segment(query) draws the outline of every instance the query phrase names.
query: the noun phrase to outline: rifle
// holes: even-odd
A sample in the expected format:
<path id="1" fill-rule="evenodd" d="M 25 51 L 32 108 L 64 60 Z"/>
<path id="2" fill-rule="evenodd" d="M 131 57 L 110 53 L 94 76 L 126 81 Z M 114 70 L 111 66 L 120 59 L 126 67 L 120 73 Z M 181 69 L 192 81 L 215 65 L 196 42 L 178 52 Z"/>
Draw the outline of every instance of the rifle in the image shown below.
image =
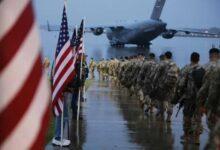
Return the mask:
<path id="1" fill-rule="evenodd" d="M 183 106 L 184 104 L 185 97 L 183 95 L 179 101 L 179 104 L 177 113 L 176 114 L 176 119 L 178 116 L 179 112 Z"/>

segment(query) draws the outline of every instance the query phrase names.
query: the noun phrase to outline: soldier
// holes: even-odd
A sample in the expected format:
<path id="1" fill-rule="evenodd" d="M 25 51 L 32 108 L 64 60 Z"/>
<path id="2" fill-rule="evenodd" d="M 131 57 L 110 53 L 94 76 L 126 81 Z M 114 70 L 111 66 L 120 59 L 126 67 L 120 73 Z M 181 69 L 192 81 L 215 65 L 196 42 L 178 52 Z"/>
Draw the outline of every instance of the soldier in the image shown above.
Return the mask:
<path id="1" fill-rule="evenodd" d="M 157 74 L 155 75 L 154 84 L 156 85 L 154 90 L 155 91 L 151 93 L 151 98 L 157 99 L 158 100 L 158 104 L 159 110 L 157 114 L 159 117 L 163 118 L 164 113 L 166 110 L 167 114 L 167 118 L 166 121 L 169 122 L 171 121 L 171 117 L 173 112 L 173 107 L 171 103 L 172 97 L 173 99 L 176 84 L 179 70 L 177 66 L 172 60 L 172 53 L 168 51 L 165 54 L 165 60 L 161 62 L 157 71 Z"/>
<path id="2" fill-rule="evenodd" d="M 129 82 L 131 83 L 131 92 L 133 95 L 137 95 L 137 86 L 136 82 L 137 84 L 137 79 L 140 69 L 142 65 L 143 61 L 141 57 L 138 57 L 134 62 L 133 64 L 131 73 Z"/>
<path id="3" fill-rule="evenodd" d="M 78 97 L 80 93 L 80 101 L 84 101 L 85 99 L 84 90 L 85 82 L 88 77 L 89 69 L 88 69 L 85 56 L 83 56 L 82 63 L 82 67 L 81 65 L 81 61 L 79 60 L 78 59 L 76 63 L 75 67 L 76 65 L 75 71 L 76 69 L 76 73 L 71 83 L 69 83 L 68 87 L 68 91 L 71 91 L 72 93 L 72 99 L 71 103 L 72 113 L 72 118 L 74 121 L 77 117 Z M 79 117 L 82 119 L 82 116 Z"/>
<path id="4" fill-rule="evenodd" d="M 112 77 L 115 84 L 117 85 L 118 84 L 117 77 L 117 71 L 119 68 L 119 60 L 115 58 L 114 60 L 113 58 L 112 71 L 112 76 L 114 77 Z"/>
<path id="5" fill-rule="evenodd" d="M 216 110 L 217 110 L 218 103 L 218 99 L 216 91 L 217 88 L 218 90 L 218 84 L 220 84 L 216 81 L 219 81 L 217 75 L 218 75 L 218 71 L 219 65 L 218 66 L 219 58 L 219 50 L 216 48 L 212 48 L 209 52 L 209 59 L 210 59 L 209 63 L 205 65 L 206 73 L 203 82 L 202 86 L 197 95 L 197 98 L 199 102 L 197 106 L 201 112 L 202 113 L 204 113 L 204 111 L 207 115 L 207 120 L 208 126 L 211 132 L 210 131 L 209 142 L 207 145 L 207 149 L 211 148 L 212 146 L 214 133 L 213 130 L 215 125 L 217 121 L 218 115 Z"/>
<path id="6" fill-rule="evenodd" d="M 200 133 L 201 121 L 201 115 L 196 113 L 195 114 L 196 104 L 196 96 L 198 91 L 201 87 L 203 78 L 205 73 L 205 71 L 199 64 L 200 56 L 198 53 L 194 52 L 191 55 L 191 63 L 182 68 L 179 78 L 178 82 L 177 91 L 176 91 L 179 96 L 175 101 L 179 100 L 180 106 L 183 105 L 183 128 L 184 134 L 181 138 L 183 143 L 187 143 L 190 142 L 190 138 L 192 138 L 192 142 L 195 144 L 200 144 L 199 137 Z"/>
<path id="7" fill-rule="evenodd" d="M 112 57 L 110 61 L 109 60 L 107 64 L 108 68 L 108 75 L 111 80 L 114 80 L 114 65 L 115 61 Z"/>
<path id="8" fill-rule="evenodd" d="M 100 60 L 97 65 L 97 69 L 99 76 L 99 81 L 102 77 L 101 68 L 103 61 L 104 63 L 104 58 Z"/>
<path id="9" fill-rule="evenodd" d="M 140 88 L 139 93 L 141 99 L 140 99 L 142 102 L 143 107 L 144 105 L 144 110 L 146 114 L 147 114 L 150 109 L 152 113 L 153 105 L 153 104 L 151 100 L 150 95 L 153 89 L 154 83 L 152 81 L 156 72 L 156 68 L 157 64 L 155 60 L 155 54 L 151 53 L 150 52 L 148 59 L 143 63 L 142 68 L 139 74 L 139 80 L 137 80 L 137 82 Z"/>
<path id="10" fill-rule="evenodd" d="M 206 73 L 204 79 L 203 84 L 201 88 L 198 93 L 197 97 L 199 101 L 199 105 L 201 106 L 205 106 L 203 105 L 205 104 L 208 97 L 209 92 L 211 92 L 210 89 L 212 78 L 212 73 L 214 73 L 214 71 L 217 66 L 219 59 L 219 50 L 216 48 L 212 48 L 211 50 L 210 48 L 209 55 L 210 60 L 209 63 L 204 66 L 205 70 L 206 68 Z M 209 114 L 207 115 L 211 115 L 207 117 L 211 117 L 213 115 Z M 213 125 L 210 124 L 210 126 L 213 126 Z M 209 118 L 210 119 L 212 120 L 213 119 Z M 213 127 L 209 127 L 211 128 Z"/>
<path id="11" fill-rule="evenodd" d="M 94 72 L 96 65 L 96 63 L 92 57 L 89 65 L 89 69 L 91 74 L 91 79 L 94 79 L 95 75 L 94 76 Z"/>
<path id="12" fill-rule="evenodd" d="M 123 84 L 124 80 L 125 72 L 127 69 L 127 65 L 128 67 L 129 61 L 128 62 L 127 57 L 125 57 L 125 59 L 118 65 L 120 66 L 117 75 L 118 73 L 117 77 L 119 81 L 120 85 L 120 86 L 124 86 L 124 82 Z"/>
<path id="13" fill-rule="evenodd" d="M 206 149 L 214 149 L 218 148 L 216 146 L 215 148 L 214 141 L 217 137 L 218 140 L 219 135 L 217 136 L 215 132 L 217 131 L 217 133 L 219 132 L 215 126 L 218 125 L 217 123 L 220 117 L 219 101 L 220 79 L 220 73 L 219 54 L 219 50 L 215 48 L 213 48 L 209 51 L 210 57 L 210 61 L 207 66 L 208 66 L 202 87 L 199 92 L 197 97 L 199 101 L 199 102 L 198 108 L 205 108 L 199 110 L 206 110 L 202 112 L 205 112 L 207 115 L 207 121 L 209 129 L 210 129 L 209 140 L 208 144 L 206 145 Z"/>
<path id="14" fill-rule="evenodd" d="M 210 74 L 211 77 L 209 90 L 206 102 L 205 103 L 205 107 L 207 110 L 208 126 L 210 130 L 209 137 L 209 141 L 206 147 L 206 149 L 215 149 L 220 148 L 220 138 L 219 140 L 220 134 L 220 121 L 220 91 L 219 93 L 220 87 L 220 64 L 218 64 L 212 71 Z"/>

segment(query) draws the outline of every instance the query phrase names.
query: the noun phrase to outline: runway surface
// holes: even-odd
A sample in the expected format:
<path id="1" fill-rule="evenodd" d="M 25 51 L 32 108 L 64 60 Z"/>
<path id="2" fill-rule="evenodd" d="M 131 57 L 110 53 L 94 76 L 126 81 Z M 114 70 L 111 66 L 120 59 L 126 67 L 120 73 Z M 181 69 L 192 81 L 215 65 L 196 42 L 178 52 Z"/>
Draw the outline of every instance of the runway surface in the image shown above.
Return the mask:
<path id="1" fill-rule="evenodd" d="M 193 149 L 203 149 L 206 143 L 208 136 L 207 128 L 205 125 L 205 118 L 203 118 L 204 129 L 200 139 L 201 143 L 200 146 L 190 145 L 192 144 L 184 145 L 180 143 L 180 137 L 183 133 L 182 128 L 182 114 L 181 112 L 177 118 L 175 118 L 176 109 L 178 108 L 175 107 L 173 118 L 171 123 L 166 123 L 165 121 L 156 119 L 155 114 L 146 117 L 141 109 L 138 101 L 135 97 L 130 95 L 126 89 L 121 89 L 117 87 L 110 81 L 97 81 L 99 80 L 93 82 L 93 83 L 87 92 L 87 102 L 83 106 L 83 120 L 79 122 L 78 131 L 77 130 L 77 122 L 72 122 L 70 132 L 71 146 L 64 149 L 76 149 L 95 150 L 99 149 L 104 150 L 109 150 L 116 149 L 123 150 L 132 149 L 136 150 L 149 149 Z M 46 150 L 55 149 L 59 149 L 59 147 L 55 147 L 48 143 Z"/>

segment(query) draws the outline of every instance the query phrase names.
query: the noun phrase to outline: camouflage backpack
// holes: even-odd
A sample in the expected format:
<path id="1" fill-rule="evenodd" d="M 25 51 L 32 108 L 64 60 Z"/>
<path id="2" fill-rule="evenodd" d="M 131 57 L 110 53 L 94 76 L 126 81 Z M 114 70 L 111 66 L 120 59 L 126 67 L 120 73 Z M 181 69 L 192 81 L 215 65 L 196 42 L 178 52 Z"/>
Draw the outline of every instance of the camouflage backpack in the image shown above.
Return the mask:
<path id="1" fill-rule="evenodd" d="M 201 67 L 197 67 L 193 68 L 193 69 L 192 73 L 191 71 L 192 77 L 197 88 L 200 89 L 202 85 L 204 74 L 205 76 L 205 69 Z"/>

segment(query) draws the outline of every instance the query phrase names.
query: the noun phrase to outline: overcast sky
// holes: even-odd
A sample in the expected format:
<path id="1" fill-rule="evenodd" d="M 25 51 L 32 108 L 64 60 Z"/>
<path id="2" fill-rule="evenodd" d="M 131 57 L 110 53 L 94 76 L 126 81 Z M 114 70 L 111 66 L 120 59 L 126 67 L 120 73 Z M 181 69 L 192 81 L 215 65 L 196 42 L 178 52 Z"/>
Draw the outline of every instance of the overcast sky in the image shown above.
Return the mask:
<path id="1" fill-rule="evenodd" d="M 114 24 L 121 21 L 125 21 L 144 20 L 149 18 L 153 8 L 155 0 L 68 0 L 68 9 L 67 7 L 69 23 L 72 25 L 78 24 L 81 18 L 85 17 L 88 26 L 95 25 L 110 24 Z M 220 5 L 220 0 L 167 0 L 162 15 L 161 19 L 168 23 L 168 27 L 197 27 L 195 28 L 204 27 L 210 27 L 215 26 L 220 27 L 219 11 Z M 39 24 L 46 24 L 47 19 L 51 24 L 60 24 L 61 17 L 64 0 L 35 0 L 35 7 L 38 20 Z"/>
<path id="2" fill-rule="evenodd" d="M 68 0 L 67 12 L 69 25 L 79 25 L 82 18 L 86 17 L 86 26 L 101 25 L 113 25 L 121 22 L 121 21 L 133 22 L 136 20 L 145 20 L 149 19 L 156 0 Z M 220 27 L 220 20 L 219 16 L 220 0 L 167 0 L 162 14 L 161 19 L 168 24 L 168 28 L 186 28 L 184 27 L 193 28 Z M 208 49 L 213 45 L 211 44 L 219 45 L 219 39 L 203 39 L 197 38 L 193 39 L 189 38 L 174 38 L 170 40 L 166 40 L 159 37 L 152 41 L 152 50 L 158 55 L 166 49 L 173 50 L 175 56 L 178 64 L 183 65 L 186 63 L 191 52 L 195 50 L 201 54 L 201 59 L 204 63 L 208 61 Z M 50 24 L 60 25 L 64 0 L 34 0 L 37 19 L 40 25 L 45 25 L 48 19 Z M 108 47 L 109 47 L 107 38 L 103 35 L 98 37 L 91 34 L 86 34 L 85 39 L 85 45 L 88 55 L 95 56 L 100 53 L 100 57 L 107 57 Z M 48 32 L 41 29 L 41 37 L 44 55 L 52 59 L 54 51 L 56 48 L 58 37 L 58 32 Z"/>

